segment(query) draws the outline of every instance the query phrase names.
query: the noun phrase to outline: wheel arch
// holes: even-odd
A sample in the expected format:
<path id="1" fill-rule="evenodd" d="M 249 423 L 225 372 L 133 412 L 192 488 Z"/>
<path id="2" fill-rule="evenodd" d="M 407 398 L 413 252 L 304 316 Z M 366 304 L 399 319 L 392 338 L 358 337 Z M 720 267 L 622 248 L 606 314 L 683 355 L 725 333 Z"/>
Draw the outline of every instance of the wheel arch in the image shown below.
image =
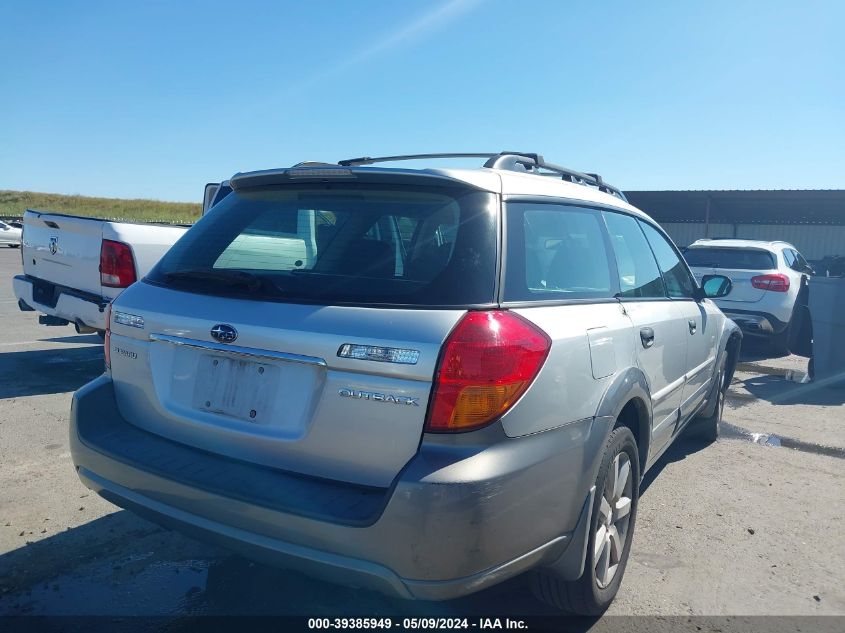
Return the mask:
<path id="1" fill-rule="evenodd" d="M 599 404 L 596 415 L 597 418 L 608 418 L 614 421 L 607 429 L 608 436 L 616 426 L 625 426 L 631 429 L 637 443 L 641 475 L 645 470 L 650 446 L 652 423 L 651 397 L 648 382 L 642 370 L 636 367 L 630 367 L 618 373 L 606 390 Z"/>

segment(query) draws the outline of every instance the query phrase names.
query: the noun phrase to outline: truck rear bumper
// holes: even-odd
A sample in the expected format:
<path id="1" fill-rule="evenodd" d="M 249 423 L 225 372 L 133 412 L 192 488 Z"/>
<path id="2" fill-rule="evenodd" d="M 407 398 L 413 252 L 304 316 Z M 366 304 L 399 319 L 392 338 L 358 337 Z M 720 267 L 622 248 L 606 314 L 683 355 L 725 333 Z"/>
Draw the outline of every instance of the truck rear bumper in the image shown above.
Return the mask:
<path id="1" fill-rule="evenodd" d="M 460 445 L 423 450 L 408 464 L 390 488 L 382 489 L 309 478 L 204 452 L 139 429 L 121 418 L 110 379 L 104 375 L 74 394 L 70 430 L 70 447 L 81 481 L 108 500 L 156 522 L 260 560 L 339 583 L 365 587 L 398 597 L 439 600 L 466 595 L 538 566 L 553 564 L 574 578 L 581 575 L 593 496 L 588 473 L 583 472 L 583 439 L 605 434 L 604 419 L 591 419 L 536 436 L 505 441 L 507 448 Z M 578 486 L 566 475 L 567 471 L 577 472 Z"/>
<path id="2" fill-rule="evenodd" d="M 18 301 L 43 314 L 65 320 L 72 324 L 80 324 L 101 331 L 105 330 L 105 318 L 103 310 L 110 300 L 87 293 L 57 285 L 26 275 L 16 275 L 13 280 L 13 289 Z"/>

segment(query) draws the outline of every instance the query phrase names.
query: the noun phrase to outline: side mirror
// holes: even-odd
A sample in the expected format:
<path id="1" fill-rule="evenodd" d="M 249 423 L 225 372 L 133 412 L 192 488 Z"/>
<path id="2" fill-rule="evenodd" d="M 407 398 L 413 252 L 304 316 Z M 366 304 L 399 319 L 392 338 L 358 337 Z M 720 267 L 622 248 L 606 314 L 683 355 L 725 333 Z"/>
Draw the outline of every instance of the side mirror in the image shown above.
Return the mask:
<path id="1" fill-rule="evenodd" d="M 209 183 L 205 185 L 202 211 L 203 215 L 204 215 L 211 205 L 220 186 L 220 183 Z"/>
<path id="2" fill-rule="evenodd" d="M 701 300 L 705 298 L 709 298 L 713 299 L 725 297 L 731 292 L 732 286 L 732 282 L 728 277 L 721 275 L 705 275 L 702 279 L 700 288 L 696 294 L 696 299 Z"/>

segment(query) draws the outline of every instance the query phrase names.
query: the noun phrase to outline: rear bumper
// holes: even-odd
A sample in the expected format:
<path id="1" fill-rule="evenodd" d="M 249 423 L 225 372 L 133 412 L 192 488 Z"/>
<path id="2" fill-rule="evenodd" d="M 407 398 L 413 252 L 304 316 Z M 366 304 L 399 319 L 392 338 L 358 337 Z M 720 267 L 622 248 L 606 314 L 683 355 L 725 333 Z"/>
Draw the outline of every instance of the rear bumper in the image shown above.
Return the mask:
<path id="1" fill-rule="evenodd" d="M 753 336 L 767 337 L 776 335 L 781 333 L 787 328 L 788 323 L 767 312 L 761 312 L 738 310 L 732 310 L 729 308 L 721 308 L 724 314 L 735 322 L 743 332 Z"/>
<path id="2" fill-rule="evenodd" d="M 101 331 L 105 331 L 105 324 L 104 307 L 109 303 L 109 299 L 69 288 L 58 286 L 26 275 L 16 275 L 13 280 L 14 293 L 18 300 L 33 309 L 44 314 L 66 320 L 70 323 L 78 323 Z"/>
<path id="3" fill-rule="evenodd" d="M 389 489 L 374 489 L 308 478 L 199 451 L 136 428 L 120 417 L 110 379 L 104 375 L 74 394 L 70 431 L 71 452 L 81 481 L 106 499 L 159 523 L 257 559 L 335 582 L 366 587 L 399 597 L 440 600 L 474 592 L 534 567 L 555 563 L 556 570 L 574 578 L 581 575 L 597 458 L 608 424 L 602 417 L 576 422 L 556 430 L 481 447 L 460 440 L 422 447 Z"/>

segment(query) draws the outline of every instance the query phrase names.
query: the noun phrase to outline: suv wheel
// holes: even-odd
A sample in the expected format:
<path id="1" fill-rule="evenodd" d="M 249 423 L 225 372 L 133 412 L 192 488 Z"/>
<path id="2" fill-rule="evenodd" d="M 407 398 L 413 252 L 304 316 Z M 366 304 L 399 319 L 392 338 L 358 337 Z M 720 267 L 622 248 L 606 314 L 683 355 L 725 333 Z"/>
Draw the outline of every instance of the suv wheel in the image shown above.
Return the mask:
<path id="1" fill-rule="evenodd" d="M 727 353 L 723 353 L 717 377 L 717 381 L 714 386 L 715 392 L 712 397 L 716 399 L 715 408 L 710 416 L 703 417 L 698 417 L 693 424 L 697 435 L 710 443 L 715 442 L 719 436 L 719 427 L 722 417 L 724 409 L 728 385 L 726 383 L 726 360 Z"/>
<path id="2" fill-rule="evenodd" d="M 791 323 L 780 333 L 772 336 L 769 340 L 770 349 L 776 354 L 781 355 L 786 355 L 790 354 Z"/>
<path id="3" fill-rule="evenodd" d="M 543 570 L 536 575 L 534 586 L 535 594 L 542 601 L 558 609 L 579 615 L 599 615 L 606 610 L 618 592 L 628 559 L 634 529 L 638 499 L 640 476 L 637 445 L 631 430 L 626 427 L 617 427 L 608 437 L 597 479 L 584 572 L 577 581 L 564 581 L 557 577 L 553 570 Z"/>

